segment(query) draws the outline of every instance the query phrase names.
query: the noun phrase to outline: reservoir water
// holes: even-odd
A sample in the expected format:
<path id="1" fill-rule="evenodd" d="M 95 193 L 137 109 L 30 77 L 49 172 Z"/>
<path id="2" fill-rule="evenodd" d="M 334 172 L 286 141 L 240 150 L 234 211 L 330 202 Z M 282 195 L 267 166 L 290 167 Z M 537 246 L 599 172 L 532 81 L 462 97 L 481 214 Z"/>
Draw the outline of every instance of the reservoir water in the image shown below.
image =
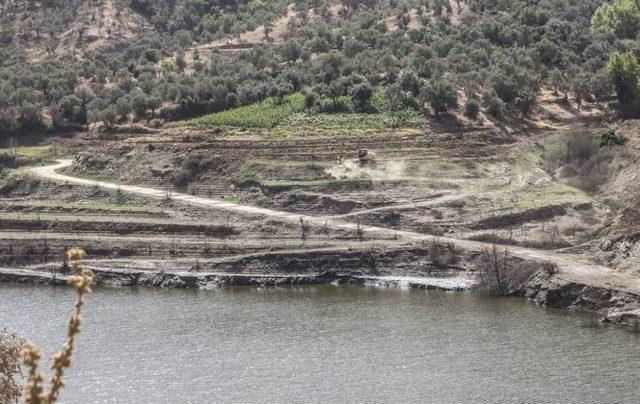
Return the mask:
<path id="1" fill-rule="evenodd" d="M 98 289 L 88 298 L 83 329 L 77 342 L 77 355 L 67 379 L 70 385 L 61 398 L 67 403 L 122 402 L 152 403 L 249 402 L 546 402 L 582 403 L 640 402 L 640 336 L 624 329 L 583 327 L 584 315 L 538 307 L 522 299 L 492 298 L 475 294 L 340 286 L 284 288 L 226 288 L 208 291 L 143 289 Z M 27 337 L 50 354 L 62 343 L 74 296 L 68 287 L 0 285 L 0 327 Z"/>

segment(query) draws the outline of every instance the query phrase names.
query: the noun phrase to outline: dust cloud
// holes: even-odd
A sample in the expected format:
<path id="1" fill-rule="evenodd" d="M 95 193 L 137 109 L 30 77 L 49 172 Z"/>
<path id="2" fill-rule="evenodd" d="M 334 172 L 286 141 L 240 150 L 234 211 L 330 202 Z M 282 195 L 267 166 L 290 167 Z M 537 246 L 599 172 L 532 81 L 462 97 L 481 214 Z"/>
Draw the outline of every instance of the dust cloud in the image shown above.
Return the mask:
<path id="1" fill-rule="evenodd" d="M 406 173 L 406 165 L 404 161 L 389 161 L 379 162 L 373 161 L 362 163 L 356 159 L 351 160 L 344 160 L 332 167 L 326 170 L 328 174 L 337 179 L 360 179 L 383 180 L 398 180 L 407 178 Z"/>

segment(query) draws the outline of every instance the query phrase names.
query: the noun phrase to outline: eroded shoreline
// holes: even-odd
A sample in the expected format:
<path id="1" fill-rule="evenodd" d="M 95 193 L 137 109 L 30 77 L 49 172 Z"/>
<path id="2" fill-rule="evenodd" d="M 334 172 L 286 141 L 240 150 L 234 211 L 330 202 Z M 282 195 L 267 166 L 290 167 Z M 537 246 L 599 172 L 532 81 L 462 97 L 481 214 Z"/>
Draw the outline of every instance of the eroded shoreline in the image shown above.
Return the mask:
<path id="1" fill-rule="evenodd" d="M 317 274 L 267 274 L 209 273 L 116 270 L 92 267 L 97 285 L 105 287 L 143 287 L 209 289 L 237 286 L 244 287 L 278 287 L 312 285 L 353 285 L 402 288 L 456 292 L 473 291 L 477 285 L 474 276 L 469 274 L 437 277 L 352 275 L 333 272 L 325 272 Z M 601 323 L 636 327 L 640 319 L 640 295 L 632 293 L 582 284 L 540 274 L 536 274 L 519 289 L 509 295 L 523 297 L 536 304 L 560 309 L 585 311 L 599 314 Z M 67 276 L 39 270 L 28 269 L 0 268 L 0 284 L 66 285 Z"/>
<path id="2" fill-rule="evenodd" d="M 110 270 L 91 268 L 94 273 L 96 284 L 103 286 L 185 288 L 207 289 L 231 286 L 264 287 L 304 285 L 335 284 L 373 285 L 388 287 L 401 287 L 450 291 L 463 291 L 472 289 L 475 284 L 474 278 L 467 276 L 437 277 L 407 277 L 350 275 L 325 272 L 318 274 L 259 274 L 205 273 L 176 272 L 172 273 L 163 272 Z M 57 285 L 66 285 L 67 275 L 27 269 L 13 269 L 1 268 L 0 273 L 0 283 L 46 284 Z"/>

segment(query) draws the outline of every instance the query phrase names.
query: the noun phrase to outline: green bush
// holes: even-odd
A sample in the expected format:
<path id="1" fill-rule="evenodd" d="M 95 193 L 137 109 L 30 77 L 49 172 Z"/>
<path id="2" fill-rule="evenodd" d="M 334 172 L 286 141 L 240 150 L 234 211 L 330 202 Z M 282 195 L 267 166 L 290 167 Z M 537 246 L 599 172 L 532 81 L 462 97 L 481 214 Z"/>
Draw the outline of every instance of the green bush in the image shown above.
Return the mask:
<path id="1" fill-rule="evenodd" d="M 192 178 L 191 174 L 184 169 L 182 168 L 178 168 L 172 172 L 171 179 L 172 183 L 177 187 L 184 187 L 188 185 Z"/>
<path id="2" fill-rule="evenodd" d="M 504 117 L 503 113 L 504 103 L 499 97 L 496 96 L 489 98 L 486 109 L 488 114 L 501 121 Z"/>
<path id="3" fill-rule="evenodd" d="M 345 113 L 351 112 L 353 108 L 351 101 L 347 96 L 341 96 L 334 100 L 328 98 L 324 98 L 320 101 L 319 108 L 318 107 L 320 113 L 326 113 L 330 114 Z"/>
<path id="4" fill-rule="evenodd" d="M 614 145 L 618 145 L 622 144 L 623 140 L 622 138 L 618 136 L 615 130 L 612 129 L 602 134 L 601 137 L 600 147 L 604 147 Z"/>
<path id="5" fill-rule="evenodd" d="M 477 119 L 480 109 L 480 105 L 478 101 L 474 99 L 471 99 L 465 102 L 465 116 L 466 116 L 470 119 Z"/>
<path id="6" fill-rule="evenodd" d="M 4 152 L 5 153 L 0 153 L 0 169 L 15 168 L 16 164 L 16 157 L 15 155 Z"/>

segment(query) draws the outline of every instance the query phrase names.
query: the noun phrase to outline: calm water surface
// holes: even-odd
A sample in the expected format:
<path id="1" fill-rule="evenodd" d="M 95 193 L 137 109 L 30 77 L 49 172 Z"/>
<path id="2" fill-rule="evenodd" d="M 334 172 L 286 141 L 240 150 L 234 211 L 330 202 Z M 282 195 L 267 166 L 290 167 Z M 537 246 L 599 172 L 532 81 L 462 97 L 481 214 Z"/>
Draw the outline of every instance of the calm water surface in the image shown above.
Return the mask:
<path id="1" fill-rule="evenodd" d="M 110 402 L 444 402 L 640 402 L 640 337 L 622 329 L 592 329 L 582 327 L 582 315 L 537 307 L 519 299 L 495 299 L 468 293 L 449 293 L 370 288 L 325 286 L 267 289 L 231 288 L 209 291 L 137 289 L 100 289 L 89 297 L 83 331 L 78 340 L 76 362 L 68 376 L 70 387 L 61 398 L 67 403 Z M 74 294 L 68 288 L 0 285 L 0 326 L 22 334 L 51 353 L 62 341 Z"/>

